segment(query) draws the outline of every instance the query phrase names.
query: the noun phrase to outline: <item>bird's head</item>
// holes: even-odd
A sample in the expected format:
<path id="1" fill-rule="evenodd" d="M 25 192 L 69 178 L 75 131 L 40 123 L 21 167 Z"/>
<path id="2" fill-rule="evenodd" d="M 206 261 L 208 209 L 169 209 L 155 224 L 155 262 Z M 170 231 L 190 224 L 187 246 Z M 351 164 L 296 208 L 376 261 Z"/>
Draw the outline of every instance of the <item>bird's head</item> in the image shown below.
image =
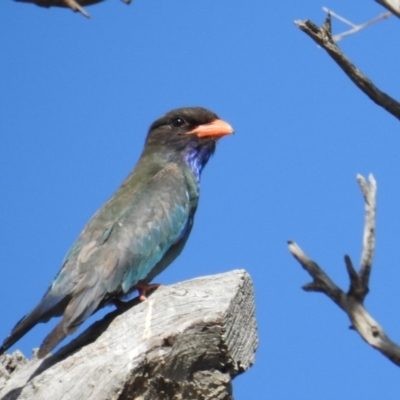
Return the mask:
<path id="1" fill-rule="evenodd" d="M 206 109 L 199 107 L 189 107 L 172 110 L 151 124 L 146 141 L 146 151 L 155 151 L 167 154 L 171 161 L 179 159 L 185 161 L 193 171 L 199 179 L 201 171 L 210 157 L 215 152 L 216 141 L 222 137 L 234 133 L 233 128 L 226 122 L 218 118 L 216 114 Z"/>

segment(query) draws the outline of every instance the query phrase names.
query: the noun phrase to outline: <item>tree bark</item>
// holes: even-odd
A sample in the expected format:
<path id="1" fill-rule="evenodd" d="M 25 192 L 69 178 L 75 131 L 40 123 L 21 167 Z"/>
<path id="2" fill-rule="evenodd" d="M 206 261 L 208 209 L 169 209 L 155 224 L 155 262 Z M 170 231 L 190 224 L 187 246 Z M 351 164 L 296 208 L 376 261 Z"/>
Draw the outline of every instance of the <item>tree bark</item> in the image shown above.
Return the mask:
<path id="1" fill-rule="evenodd" d="M 18 350 L 12 355 L 5 355 L 0 358 L 0 395 L 3 400 L 26 399 L 34 400 L 119 399 L 161 400 L 166 399 L 200 399 L 205 400 L 232 399 L 231 379 L 249 368 L 254 362 L 254 356 L 258 341 L 255 316 L 253 288 L 250 276 L 243 270 L 236 270 L 227 273 L 195 279 L 170 286 L 158 288 L 146 301 L 139 303 L 136 299 L 128 303 L 126 311 L 117 310 L 108 314 L 101 320 L 96 322 L 77 338 L 54 354 L 42 360 L 34 359 L 27 361 Z"/>

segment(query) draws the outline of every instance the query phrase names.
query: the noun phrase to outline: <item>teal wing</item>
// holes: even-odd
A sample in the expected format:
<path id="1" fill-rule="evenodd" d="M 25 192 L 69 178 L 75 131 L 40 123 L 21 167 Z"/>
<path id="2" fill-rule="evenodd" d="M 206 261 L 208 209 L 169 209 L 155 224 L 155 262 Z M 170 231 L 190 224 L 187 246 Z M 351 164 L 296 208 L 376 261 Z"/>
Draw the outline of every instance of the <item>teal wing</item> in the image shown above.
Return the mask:
<path id="1" fill-rule="evenodd" d="M 83 231 L 65 258 L 63 266 L 39 304 L 17 324 L 0 348 L 2 353 L 39 322 L 44 322 L 55 316 L 63 314 L 63 318 L 50 334 L 45 339 L 39 351 L 39 358 L 44 356 L 102 305 L 113 298 L 126 294 L 138 281 L 146 278 L 169 250 L 186 233 L 191 216 L 191 204 L 185 177 L 181 169 L 176 164 L 168 164 L 143 185 L 139 185 L 139 190 L 133 182 L 132 188 L 122 187 L 123 201 L 110 199 L 95 215 Z"/>
<path id="2" fill-rule="evenodd" d="M 170 247 L 178 241 L 184 234 L 189 220 L 190 210 L 190 199 L 184 175 L 178 166 L 174 164 L 169 164 L 151 179 L 144 189 L 135 193 L 129 205 L 107 226 L 103 227 L 101 232 L 96 228 L 97 237 L 85 233 L 92 238 L 83 245 L 73 259 L 75 274 L 71 300 L 64 314 L 65 323 L 72 327 L 78 325 L 95 311 L 100 303 L 104 298 L 113 294 L 119 295 L 126 294 L 139 281 L 145 279 L 154 267 L 163 257 Z M 52 288 L 57 289 L 58 278 Z M 68 265 L 70 261 L 67 261 L 66 270 L 69 270 Z M 69 280 L 69 274 L 65 274 L 65 278 Z M 63 279 L 58 283 L 64 285 Z M 62 270 L 59 275 L 64 275 Z"/>

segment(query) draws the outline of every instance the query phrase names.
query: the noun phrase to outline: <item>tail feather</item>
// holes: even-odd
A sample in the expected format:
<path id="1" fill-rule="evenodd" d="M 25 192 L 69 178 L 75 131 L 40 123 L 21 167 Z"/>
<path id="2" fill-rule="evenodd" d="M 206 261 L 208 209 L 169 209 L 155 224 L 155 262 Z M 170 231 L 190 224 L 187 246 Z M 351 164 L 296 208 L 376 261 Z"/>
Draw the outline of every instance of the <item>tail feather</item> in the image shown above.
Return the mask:
<path id="1" fill-rule="evenodd" d="M 67 336 L 71 334 L 90 316 L 96 311 L 101 301 L 104 297 L 104 289 L 100 288 L 97 286 L 89 290 L 83 291 L 73 297 L 65 309 L 64 314 L 62 319 L 44 340 L 38 352 L 38 358 L 43 358 L 52 350 Z"/>
<path id="2" fill-rule="evenodd" d="M 10 334 L 4 341 L 0 349 L 0 355 L 14 344 L 37 324 L 41 322 L 46 322 L 53 317 L 63 315 L 62 319 L 49 335 L 45 339 L 40 348 L 38 357 L 42 358 L 62 341 L 65 337 L 73 332 L 89 317 L 97 310 L 104 299 L 107 292 L 101 281 L 101 275 L 94 271 L 88 277 L 92 279 L 89 289 L 86 281 L 82 282 L 82 288 L 78 286 L 79 291 L 76 291 L 65 296 L 55 296 L 49 291 L 42 300 L 32 311 L 19 321 Z M 102 306 L 106 305 L 103 302 Z"/>
<path id="3" fill-rule="evenodd" d="M 42 322 L 46 322 L 53 316 L 61 316 L 69 301 L 69 297 L 59 298 L 55 298 L 47 294 L 38 305 L 28 314 L 17 323 L 8 337 L 4 341 L 0 349 L 0 355 L 13 345 L 37 324 Z"/>
<path id="4" fill-rule="evenodd" d="M 78 326 L 72 329 L 67 330 L 65 323 L 65 319 L 63 318 L 50 333 L 46 337 L 41 345 L 37 355 L 39 359 L 43 358 L 61 342 L 65 337 L 73 332 Z"/>

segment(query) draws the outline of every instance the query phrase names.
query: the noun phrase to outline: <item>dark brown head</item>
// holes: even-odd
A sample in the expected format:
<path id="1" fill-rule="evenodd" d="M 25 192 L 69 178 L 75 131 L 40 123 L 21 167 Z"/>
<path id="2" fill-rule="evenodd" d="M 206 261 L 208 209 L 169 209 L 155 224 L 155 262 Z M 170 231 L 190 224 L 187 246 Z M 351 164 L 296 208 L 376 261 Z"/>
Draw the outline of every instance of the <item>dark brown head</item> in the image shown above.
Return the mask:
<path id="1" fill-rule="evenodd" d="M 187 107 L 173 110 L 167 113 L 152 124 L 148 133 L 145 150 L 147 152 L 159 152 L 163 157 L 167 156 L 169 160 L 179 159 L 184 160 L 198 177 L 202 169 L 215 150 L 216 141 L 222 137 L 233 133 L 233 128 L 226 122 L 218 118 L 216 114 L 206 109 L 199 107 Z"/>

